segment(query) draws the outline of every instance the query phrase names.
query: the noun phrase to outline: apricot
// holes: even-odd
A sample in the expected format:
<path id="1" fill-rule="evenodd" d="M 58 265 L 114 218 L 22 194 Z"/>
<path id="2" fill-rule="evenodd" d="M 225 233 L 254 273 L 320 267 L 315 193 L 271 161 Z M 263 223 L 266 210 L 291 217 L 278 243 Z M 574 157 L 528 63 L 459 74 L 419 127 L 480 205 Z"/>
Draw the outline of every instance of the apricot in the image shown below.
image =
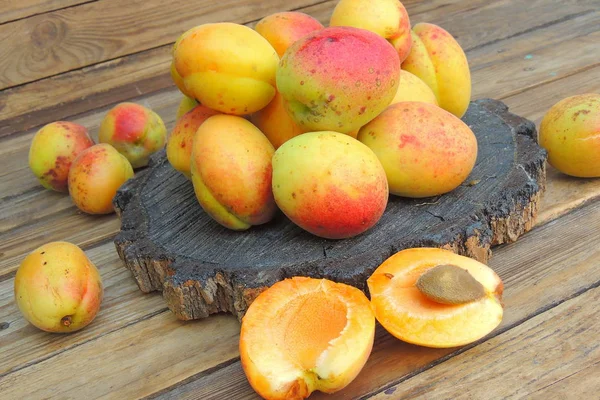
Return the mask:
<path id="1" fill-rule="evenodd" d="M 173 61 L 171 62 L 170 71 L 172 79 L 175 84 L 185 97 L 189 98 L 193 98 L 193 96 L 192 92 L 188 91 L 185 85 L 182 77 L 180 76 L 175 67 L 175 62 Z"/>
<path id="2" fill-rule="evenodd" d="M 450 113 L 434 105 L 421 102 L 401 102 L 390 106 L 376 118 L 360 129 L 358 139 L 372 150 L 377 156 L 384 168 L 388 181 L 390 193 L 401 196 L 417 198 L 440 195 L 454 190 L 468 177 L 475 165 L 478 149 L 477 140 L 471 129 L 461 120 Z"/>
<path id="3" fill-rule="evenodd" d="M 465 345 L 480 339 L 490 333 L 500 324 L 503 314 L 502 296 L 503 284 L 498 275 L 489 267 L 473 259 L 458 255 L 448 250 L 433 248 L 413 248 L 398 252 L 386 260 L 374 271 L 367 281 L 377 320 L 390 334 L 405 342 L 428 347 L 445 348 Z"/>
<path id="4" fill-rule="evenodd" d="M 65 333 L 79 330 L 90 324 L 98 313 L 103 297 L 103 287 L 101 278 L 96 267 L 79 247 L 67 242 L 50 242 L 36 249 L 23 260 L 16 273 L 14 284 L 14 294 L 17 305 L 24 318 L 33 325 L 44 331 Z"/>
<path id="5" fill-rule="evenodd" d="M 202 208 L 218 223 L 232 230 L 245 230 L 254 225 L 264 224 L 272 219 L 277 209 L 271 188 L 272 170 L 271 160 L 275 150 L 264 134 L 250 122 L 241 117 L 221 114 L 209 117 L 199 127 L 194 138 L 191 162 L 191 175 L 196 196 Z"/>
<path id="6" fill-rule="evenodd" d="M 436 97 L 432 90 L 419 78 L 413 74 L 404 70 L 400 70 L 400 81 L 397 92 L 391 104 L 408 101 L 418 101 L 438 105 Z"/>
<path id="7" fill-rule="evenodd" d="M 375 117 L 389 105 L 397 91 L 400 63 L 394 48 L 380 36 L 370 31 L 349 27 L 330 27 L 311 33 L 297 41 L 288 49 L 282 59 L 277 74 L 277 87 L 285 101 L 287 111 L 296 123 L 305 131 L 332 131 L 347 133 L 355 131 Z"/>
<path id="8" fill-rule="evenodd" d="M 166 140 L 166 128 L 160 116 L 153 111 L 139 104 L 124 102 L 113 107 L 104 117 L 99 128 L 99 142 L 109 144 L 127 158 L 133 168 L 139 168 L 147 165 L 151 155 L 164 147 Z"/>
<path id="9" fill-rule="evenodd" d="M 278 91 L 273 100 L 264 108 L 251 116 L 251 120 L 265 135 L 276 149 L 288 140 L 305 132 L 301 128 L 291 117 L 286 110 L 283 98 Z"/>
<path id="10" fill-rule="evenodd" d="M 330 20 L 330 26 L 349 26 L 368 30 L 378 34 L 392 44 L 398 54 L 400 62 L 404 60 L 410 52 L 412 41 L 410 33 L 411 26 L 409 17 L 406 9 L 402 3 L 398 0 L 340 0 L 335 7 Z"/>
<path id="11" fill-rule="evenodd" d="M 286 50 L 296 41 L 311 32 L 319 30 L 324 28 L 320 22 L 311 16 L 301 12 L 292 11 L 290 12 L 279 12 L 265 17 L 256 24 L 255 30 L 271 44 L 281 58 Z"/>
<path id="12" fill-rule="evenodd" d="M 304 399 L 316 390 L 332 394 L 344 388 L 359 374 L 371 352 L 374 340 L 375 320 L 369 301 L 363 293 L 354 287 L 324 279 L 315 279 L 304 277 L 295 277 L 278 282 L 260 294 L 249 307 L 242 321 L 239 347 L 242 367 L 252 388 L 265 399 Z"/>
<path id="13" fill-rule="evenodd" d="M 413 26 L 412 41 L 412 48 L 410 54 L 402 64 L 402 69 L 410 72 L 422 79 L 433 91 L 437 99 L 439 106 L 460 118 L 464 115 L 469 105 L 471 96 L 471 77 L 467 58 L 462 48 L 452 35 L 442 28 L 436 25 L 427 23 L 420 23 Z"/>
<path id="14" fill-rule="evenodd" d="M 69 172 L 69 193 L 74 203 L 81 211 L 91 214 L 108 214 L 114 212 L 112 201 L 117 191 L 121 185 L 134 176 L 133 168 L 127 159 L 109 144 L 101 143 L 84 150 L 74 161 Z"/>
<path id="15" fill-rule="evenodd" d="M 58 121 L 46 125 L 35 134 L 30 146 L 28 159 L 29 167 L 38 180 L 45 188 L 61 192 L 68 192 L 68 172 L 75 157 L 84 150 L 94 145 L 93 141 L 90 137 L 86 128 L 78 124 L 62 121 Z"/>
<path id="16" fill-rule="evenodd" d="M 600 177 L 600 94 L 588 93 L 566 98 L 553 105 L 544 116 L 540 125 L 539 136 L 539 145 L 548 151 L 548 163 L 565 174 L 577 177 Z"/>
<path id="17" fill-rule="evenodd" d="M 263 108 L 271 101 L 275 94 L 275 76 L 279 58 L 276 52 L 266 39 L 249 27 L 233 23 L 208 23 L 193 28 L 184 33 L 175 44 L 173 55 L 176 70 L 183 80 L 188 96 L 194 98 L 204 105 L 221 112 L 236 115 L 250 114 Z"/>
<path id="18" fill-rule="evenodd" d="M 191 156 L 193 145 L 193 140 L 197 130 L 204 121 L 208 118 L 219 113 L 202 105 L 198 105 L 178 119 L 167 141 L 166 150 L 167 158 L 172 167 L 186 176 L 191 179 Z"/>
<path id="19" fill-rule="evenodd" d="M 348 238 L 361 234 L 375 225 L 381 217 L 387 205 L 388 197 L 388 186 L 384 169 L 374 153 L 366 146 L 355 139 L 340 133 L 328 131 L 304 133 L 289 140 L 277 149 L 273 157 L 273 192 L 276 203 L 289 219 L 303 229 L 317 236 L 332 239 Z"/>
<path id="20" fill-rule="evenodd" d="M 176 119 L 177 119 L 181 118 L 184 114 L 191 110 L 199 104 L 195 99 L 188 97 L 184 95 L 179 104 L 176 115 Z"/>

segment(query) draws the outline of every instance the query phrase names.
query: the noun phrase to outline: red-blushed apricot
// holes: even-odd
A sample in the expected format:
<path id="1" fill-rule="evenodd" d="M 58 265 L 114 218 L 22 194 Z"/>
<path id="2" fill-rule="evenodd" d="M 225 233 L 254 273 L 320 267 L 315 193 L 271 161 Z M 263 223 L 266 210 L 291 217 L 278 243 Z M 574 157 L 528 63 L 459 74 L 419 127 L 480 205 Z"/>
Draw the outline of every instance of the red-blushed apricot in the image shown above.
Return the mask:
<path id="1" fill-rule="evenodd" d="M 194 98 L 207 107 L 225 113 L 236 115 L 250 114 L 263 108 L 271 101 L 275 94 L 275 78 L 279 57 L 268 41 L 254 30 L 246 26 L 233 23 L 223 22 L 202 24 L 187 31 L 174 44 L 173 59 L 177 73 L 181 76 L 188 96 Z"/>
<path id="2" fill-rule="evenodd" d="M 103 297 L 103 287 L 101 278 L 95 266 L 78 246 L 67 242 L 50 242 L 36 249 L 25 258 L 20 265 L 15 276 L 14 287 L 15 300 L 24 318 L 38 328 L 45 331 L 65 333 L 80 330 L 92 322 L 100 308 Z"/>
<path id="3" fill-rule="evenodd" d="M 380 36 L 367 30 L 349 27 L 330 27 L 311 33 L 295 42 L 286 52 L 277 71 L 277 87 L 284 99 L 287 111 L 295 122 L 305 131 L 334 131 L 344 133 L 354 132 L 381 112 L 389 105 L 397 91 L 400 63 L 396 52 L 390 44 Z"/>
<path id="4" fill-rule="evenodd" d="M 274 98 L 265 108 L 251 115 L 251 120 L 265 135 L 273 145 L 276 150 L 279 147 L 285 142 L 293 137 L 300 135 L 304 132 L 290 116 L 285 108 L 283 97 L 277 92 Z"/>
<path id="5" fill-rule="evenodd" d="M 133 168 L 127 159 L 109 144 L 101 143 L 93 146 L 80 153 L 74 161 L 69 172 L 69 193 L 74 203 L 81 211 L 91 214 L 109 214 L 115 211 L 112 202 L 117 191 L 121 185 L 134 176 Z"/>
<path id="6" fill-rule="evenodd" d="M 462 48 L 452 35 L 442 28 L 436 25 L 427 23 L 418 23 L 413 28 L 411 53 L 402 64 L 402 69 L 409 71 L 423 80 L 432 90 L 436 96 L 439 106 L 460 118 L 464 115 L 469 105 L 471 97 L 471 77 L 467 58 Z"/>
<path id="7" fill-rule="evenodd" d="M 191 175 L 196 196 L 203 209 L 216 221 L 227 228 L 235 230 L 245 230 L 254 225 L 264 224 L 272 219 L 277 209 L 271 188 L 273 146 L 259 129 L 242 117 L 221 114 L 209 117 L 199 127 L 194 138 L 191 160 Z"/>
<path id="8" fill-rule="evenodd" d="M 365 145 L 347 135 L 328 131 L 306 133 L 290 139 L 277 149 L 273 157 L 273 193 L 277 204 L 290 220 L 305 230 L 317 236 L 333 239 L 349 238 L 361 234 L 374 226 L 380 219 L 387 205 L 389 193 L 384 169 L 374 153 Z"/>
<path id="9" fill-rule="evenodd" d="M 84 150 L 94 145 L 93 141 L 90 137 L 86 128 L 78 124 L 62 121 L 58 121 L 46 125 L 35 134 L 30 146 L 28 159 L 29 167 L 38 180 L 45 188 L 61 192 L 68 192 L 68 173 L 72 163 L 76 156 Z"/>
<path id="10" fill-rule="evenodd" d="M 550 108 L 544 116 L 540 125 L 539 136 L 539 145 L 548 151 L 548 163 L 565 174 L 577 177 L 600 177 L 600 94 L 587 93 L 566 98 L 558 102 Z"/>
<path id="11" fill-rule="evenodd" d="M 181 100 L 177 110 L 176 117 L 177 119 L 181 118 L 184 114 L 191 110 L 199 104 L 195 99 L 185 96 L 181 99 Z"/>
<path id="12" fill-rule="evenodd" d="M 207 118 L 220 113 L 201 105 L 198 105 L 178 119 L 167 141 L 166 150 L 167 159 L 173 168 L 184 174 L 186 177 L 191 178 L 191 156 L 193 144 L 193 140 L 197 130 Z"/>
<path id="13" fill-rule="evenodd" d="M 501 322 L 503 315 L 503 306 L 501 300 L 503 289 L 503 283 L 499 277 L 491 268 L 471 258 L 458 255 L 448 250 L 433 248 L 413 248 L 400 251 L 383 262 L 373 273 L 367 281 L 376 318 L 387 331 L 397 338 L 406 342 L 428 347 L 444 348 L 466 345 L 482 338 L 495 329 Z M 419 279 L 425 274 L 440 266 L 450 267 L 467 273 L 483 287 L 483 297 L 479 296 L 478 290 L 463 286 L 462 279 L 448 279 L 447 275 L 439 274 L 437 284 L 430 279 L 420 284 L 430 285 L 428 291 L 418 287 Z M 458 304 L 446 304 L 445 299 L 453 297 L 446 292 L 458 293 L 474 289 L 474 294 Z M 445 292 L 443 288 L 450 285 L 458 285 L 450 288 Z M 441 298 L 442 301 L 435 301 L 431 298 Z M 429 295 L 436 292 L 438 297 Z"/>
<path id="14" fill-rule="evenodd" d="M 477 139 L 469 127 L 461 120 L 450 113 L 434 105 L 421 102 L 402 102 L 391 105 L 381 114 L 360 129 L 358 139 L 372 150 L 377 156 L 386 172 L 390 193 L 401 196 L 419 198 L 440 195 L 454 190 L 468 177 L 474 167 L 477 157 Z"/>
<path id="15" fill-rule="evenodd" d="M 378 34 L 392 44 L 398 53 L 399 59 L 401 62 L 407 57 L 410 52 L 412 42 L 410 32 L 411 27 L 409 17 L 406 9 L 402 3 L 398 0 L 340 0 L 337 4 L 332 14 L 330 21 L 330 26 L 349 26 L 368 30 Z"/>
<path id="16" fill-rule="evenodd" d="M 114 107 L 104 116 L 99 129 L 99 143 L 108 143 L 128 159 L 134 169 L 147 165 L 151 155 L 164 147 L 166 140 L 166 128 L 160 116 L 153 111 L 141 105 L 135 103 L 123 102 Z"/>
<path id="17" fill-rule="evenodd" d="M 256 24 L 255 29 L 259 34 L 269 41 L 280 57 L 282 57 L 286 50 L 296 41 L 311 32 L 319 30 L 324 28 L 320 22 L 311 16 L 302 12 L 292 11 L 290 12 L 278 12 L 265 17 Z"/>
<path id="18" fill-rule="evenodd" d="M 304 277 L 296 277 L 278 282 L 260 294 L 249 307 L 242 321 L 240 340 L 240 356 L 243 369 L 253 389 L 265 399 L 302 399 L 308 397 L 314 390 L 330 393 L 343 389 L 358 375 L 369 357 L 374 342 L 375 320 L 371 306 L 365 295 L 356 288 L 324 279 L 315 279 Z"/>
<path id="19" fill-rule="evenodd" d="M 429 86 L 418 77 L 407 71 L 401 69 L 400 74 L 400 81 L 397 92 L 391 103 L 392 104 L 409 101 L 417 101 L 429 103 L 434 105 L 438 105 L 438 103 L 435 95 Z"/>

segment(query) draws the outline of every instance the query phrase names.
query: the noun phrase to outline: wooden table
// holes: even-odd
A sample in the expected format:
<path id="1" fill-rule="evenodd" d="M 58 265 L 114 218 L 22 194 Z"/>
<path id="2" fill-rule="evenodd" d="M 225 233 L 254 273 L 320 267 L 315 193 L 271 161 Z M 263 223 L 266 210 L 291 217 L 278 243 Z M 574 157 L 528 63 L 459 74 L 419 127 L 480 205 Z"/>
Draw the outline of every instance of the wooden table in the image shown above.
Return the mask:
<path id="1" fill-rule="evenodd" d="M 117 216 L 88 216 L 77 211 L 68 196 L 42 189 L 27 167 L 27 153 L 32 136 L 41 125 L 61 119 L 82 123 L 96 136 L 99 122 L 111 105 L 126 100 L 141 103 L 159 112 L 170 130 L 181 95 L 169 79 L 170 45 L 183 31 L 198 24 L 225 20 L 250 24 L 272 12 L 291 9 L 310 13 L 326 23 L 336 1 L 313 0 L 129 1 L 114 0 L 0 0 L 0 397 L 4 399 L 65 398 L 108 398 L 125 399 L 142 397 L 216 399 L 255 398 L 240 366 L 238 354 L 239 322 L 230 315 L 218 315 L 202 321 L 181 322 L 167 309 L 159 293 L 143 295 L 117 255 L 112 240 L 120 226 Z M 328 398 L 459 398 L 492 399 L 501 398 L 594 399 L 600 391 L 600 317 L 600 179 L 573 179 L 549 168 L 547 185 L 536 227 L 515 243 L 494 248 L 490 264 L 505 282 L 505 315 L 501 326 L 481 343 L 456 350 L 430 349 L 403 344 L 378 327 L 374 349 L 365 369 L 348 388 Z M 412 22 L 435 22 L 450 31 L 465 49 L 472 69 L 473 99 L 488 97 L 504 100 L 513 111 L 538 123 L 549 107 L 562 98 L 579 93 L 600 92 L 600 0 L 495 0 L 448 0 L 406 1 Z M 97 319 L 84 330 L 70 335 L 49 334 L 32 327 L 20 316 L 13 299 L 13 275 L 25 255 L 40 245 L 53 240 L 66 240 L 80 245 L 99 268 L 105 285 L 105 299 Z M 326 398 L 317 392 L 312 398 Z"/>

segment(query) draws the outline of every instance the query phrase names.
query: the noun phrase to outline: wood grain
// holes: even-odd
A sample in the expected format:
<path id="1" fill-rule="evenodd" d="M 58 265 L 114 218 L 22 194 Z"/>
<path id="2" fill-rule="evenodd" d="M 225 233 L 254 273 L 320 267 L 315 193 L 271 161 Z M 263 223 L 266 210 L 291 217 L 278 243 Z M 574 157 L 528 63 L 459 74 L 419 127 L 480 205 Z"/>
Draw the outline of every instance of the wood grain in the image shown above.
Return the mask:
<path id="1" fill-rule="evenodd" d="M 0 24 L 28 17 L 39 14 L 89 2 L 97 0 L 18 0 L 18 7 L 14 6 L 16 0 L 0 0 Z"/>
<path id="2" fill-rule="evenodd" d="M 536 228 L 513 244 L 502 246 L 496 250 L 490 265 L 503 279 L 505 286 L 504 302 L 505 312 L 502 324 L 488 337 L 493 337 L 516 326 L 544 311 L 599 284 L 600 280 L 600 270 L 597 266 L 597 261 L 600 257 L 600 248 L 594 244 L 600 240 L 600 202 L 595 202 L 560 218 L 560 219 Z M 457 349 L 430 349 L 407 344 L 394 338 L 378 326 L 374 349 L 365 367 L 355 381 L 342 391 L 334 395 L 313 394 L 310 399 L 340 399 L 359 398 L 384 389 L 389 383 L 415 375 L 436 361 L 468 349 L 473 346 Z M 252 398 L 252 391 L 238 362 L 226 366 L 226 370 L 200 376 L 164 391 L 160 397 L 169 398 L 219 399 L 230 398 Z M 227 376 L 225 383 L 222 376 Z"/>
<path id="3" fill-rule="evenodd" d="M 162 0 L 133 0 L 125 2 L 118 0 L 101 0 L 0 25 L 0 38 L 4 38 L 0 53 L 0 90 L 116 58 L 172 43 L 186 30 L 203 23 L 219 21 L 245 23 L 285 8 L 285 1 L 279 0 L 266 2 L 257 0 L 224 0 L 217 2 L 206 0 L 173 2 L 167 6 Z M 300 7 L 315 4 L 319 0 L 294 0 L 294 7 Z"/>
<path id="4" fill-rule="evenodd" d="M 597 310 L 600 305 L 600 288 L 595 288 L 534 317 L 522 324 L 432 368 L 389 388 L 370 398 L 377 400 L 400 398 L 408 400 L 425 398 L 446 399 L 476 399 L 529 398 L 532 393 L 548 388 L 584 369 L 592 368 L 600 362 L 600 320 L 597 316 Z M 560 398 L 553 391 L 552 398 Z M 574 398 L 575 393 L 570 393 L 569 398 Z"/>
<path id="5" fill-rule="evenodd" d="M 600 391 L 600 379 L 597 378 L 600 376 L 600 361 L 596 361 L 594 365 L 581 369 L 562 379 L 556 381 L 528 395 L 530 400 L 546 400 L 553 397 L 560 399 L 576 398 L 577 399 L 592 399 L 596 397 Z"/>

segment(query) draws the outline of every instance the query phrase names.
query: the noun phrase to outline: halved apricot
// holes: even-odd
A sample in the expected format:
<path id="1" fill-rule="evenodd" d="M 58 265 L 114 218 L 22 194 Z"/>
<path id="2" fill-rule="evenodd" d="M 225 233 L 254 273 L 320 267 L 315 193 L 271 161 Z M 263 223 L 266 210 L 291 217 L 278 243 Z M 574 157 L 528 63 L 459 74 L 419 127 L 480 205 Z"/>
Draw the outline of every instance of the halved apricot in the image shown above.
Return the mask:
<path id="1" fill-rule="evenodd" d="M 499 277 L 491 268 L 471 258 L 459 255 L 447 250 L 435 248 L 413 248 L 401 251 L 390 257 L 376 269 L 367 281 L 377 320 L 392 335 L 406 342 L 428 347 L 444 348 L 464 345 L 476 341 L 491 332 L 500 324 L 503 314 L 503 306 L 501 302 L 503 283 Z"/>
<path id="2" fill-rule="evenodd" d="M 242 321 L 240 341 L 240 353 L 242 366 L 251 385 L 258 394 L 267 399 L 304 399 L 316 390 L 332 394 L 346 386 L 359 374 L 372 350 L 375 328 L 375 319 L 369 300 L 361 291 L 353 287 L 328 280 L 303 277 L 295 277 L 278 282 L 259 295 L 249 307 Z"/>

